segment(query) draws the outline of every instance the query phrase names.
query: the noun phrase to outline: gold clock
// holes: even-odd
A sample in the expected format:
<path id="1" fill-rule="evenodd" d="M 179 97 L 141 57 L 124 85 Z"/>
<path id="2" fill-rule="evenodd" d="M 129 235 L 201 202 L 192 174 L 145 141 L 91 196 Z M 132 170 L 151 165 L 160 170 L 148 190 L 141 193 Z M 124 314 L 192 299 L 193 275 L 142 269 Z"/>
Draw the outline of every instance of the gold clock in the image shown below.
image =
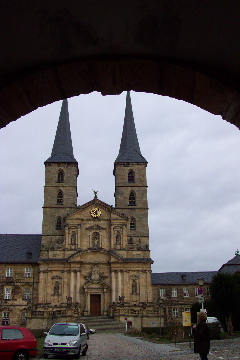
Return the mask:
<path id="1" fill-rule="evenodd" d="M 93 218 L 101 217 L 100 216 L 101 214 L 101 210 L 98 208 L 94 208 L 92 209 L 91 209 L 90 213 Z"/>

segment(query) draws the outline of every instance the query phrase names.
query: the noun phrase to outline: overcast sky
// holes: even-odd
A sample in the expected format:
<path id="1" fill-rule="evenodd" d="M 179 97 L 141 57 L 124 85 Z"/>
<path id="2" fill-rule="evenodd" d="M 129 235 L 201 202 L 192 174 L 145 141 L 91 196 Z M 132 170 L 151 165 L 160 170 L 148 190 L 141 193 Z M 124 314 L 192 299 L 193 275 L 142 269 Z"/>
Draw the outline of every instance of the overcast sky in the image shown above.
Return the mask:
<path id="1" fill-rule="evenodd" d="M 151 256 L 154 261 L 153 272 L 185 271 L 203 271 L 218 270 L 222 264 L 234 257 L 236 249 L 240 249 L 239 223 L 240 207 L 240 134 L 239 129 L 216 116 L 192 105 L 166 97 L 149 94 L 131 92 L 133 111 L 141 152 L 148 162 L 147 172 L 148 186 L 150 241 Z M 0 233 L 19 234 L 41 233 L 44 177 L 44 161 L 50 156 L 61 108 L 61 100 L 30 113 L 0 130 L 0 165 L 1 169 L 0 186 Z M 114 188 L 113 165 L 119 150 L 125 110 L 126 93 L 116 96 L 102 96 L 98 92 L 69 99 L 69 112 L 74 154 L 79 166 L 78 189 L 78 206 L 94 198 L 92 189 L 97 190 L 99 199 L 114 206 Z"/>

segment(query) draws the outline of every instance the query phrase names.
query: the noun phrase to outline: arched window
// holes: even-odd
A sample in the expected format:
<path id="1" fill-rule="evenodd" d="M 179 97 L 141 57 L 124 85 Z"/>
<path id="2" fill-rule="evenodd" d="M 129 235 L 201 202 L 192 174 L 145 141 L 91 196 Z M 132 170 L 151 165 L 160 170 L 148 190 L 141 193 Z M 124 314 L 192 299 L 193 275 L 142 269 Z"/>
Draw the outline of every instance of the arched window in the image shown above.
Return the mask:
<path id="1" fill-rule="evenodd" d="M 58 173 L 58 177 L 57 182 L 59 183 L 63 183 L 64 181 L 64 173 L 61 169 Z"/>
<path id="2" fill-rule="evenodd" d="M 58 205 L 62 205 L 63 203 L 63 192 L 60 190 L 59 189 L 57 196 L 57 203 Z"/>
<path id="3" fill-rule="evenodd" d="M 136 230 L 136 221 L 134 217 L 131 217 L 130 222 L 130 230 Z"/>
<path id="4" fill-rule="evenodd" d="M 92 247 L 95 248 L 99 248 L 100 246 L 100 233 L 98 232 L 93 232 L 92 235 Z"/>
<path id="5" fill-rule="evenodd" d="M 136 196 L 134 191 L 131 191 L 129 197 L 129 206 L 135 206 L 136 204 Z"/>
<path id="6" fill-rule="evenodd" d="M 61 217 L 58 217 L 56 224 L 56 230 L 62 230 L 62 222 Z"/>
<path id="7" fill-rule="evenodd" d="M 130 170 L 128 173 L 128 182 L 131 183 L 135 183 L 135 174 L 133 170 Z"/>

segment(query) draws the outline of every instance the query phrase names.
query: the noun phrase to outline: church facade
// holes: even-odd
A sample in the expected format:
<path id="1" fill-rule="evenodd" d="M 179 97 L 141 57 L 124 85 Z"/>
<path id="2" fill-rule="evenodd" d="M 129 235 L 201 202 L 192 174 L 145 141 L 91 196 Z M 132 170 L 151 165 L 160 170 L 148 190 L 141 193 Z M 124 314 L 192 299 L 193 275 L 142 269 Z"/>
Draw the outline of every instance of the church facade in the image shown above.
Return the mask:
<path id="1" fill-rule="evenodd" d="M 111 206 L 99 199 L 95 190 L 91 201 L 77 206 L 77 190 L 78 164 L 73 153 L 67 99 L 63 100 L 57 129 L 51 155 L 45 162 L 45 177 L 42 234 L 0 234 L 0 311 L 2 324 L 22 325 L 32 329 L 44 329 L 59 321 L 79 321 L 80 317 L 103 316 L 110 316 L 122 322 L 126 322 L 136 329 L 181 324 L 183 313 L 191 311 L 191 305 L 198 300 L 198 285 L 200 278 L 204 284 L 203 293 L 205 301 L 210 297 L 209 287 L 213 277 L 218 271 L 151 273 L 151 266 L 153 262 L 150 256 L 149 242 L 147 185 L 146 169 L 147 163 L 140 150 L 134 120 L 130 95 L 128 91 L 126 99 L 125 117 L 119 153 L 114 163 L 115 191 L 115 207 Z M 232 260 L 221 268 L 222 273 L 239 269 L 240 259 L 239 251 Z"/>
<path id="2" fill-rule="evenodd" d="M 149 244 L 147 186 L 146 172 L 147 162 L 141 153 L 134 122 L 130 93 L 127 93 L 124 124 L 119 153 L 114 163 L 115 189 L 115 207 L 109 205 L 98 198 L 97 191 L 94 191 L 93 199 L 83 205 L 77 206 L 77 190 L 78 164 L 73 154 L 67 99 L 63 101 L 54 143 L 51 156 L 45 161 L 45 176 L 42 235 L 5 235 L 5 250 L 3 250 L 1 262 L 1 291 L 2 297 L 1 306 L 3 322 L 17 324 L 25 321 L 30 328 L 45 328 L 53 319 L 64 320 L 76 320 L 80 316 L 113 316 L 121 321 L 128 318 L 137 329 L 143 325 L 143 317 L 147 327 L 158 319 L 159 307 L 154 305 L 152 295 L 151 265 L 153 262 L 150 257 Z M 16 249 L 6 249 L 10 243 Z M 2 245 L 4 236 L 1 235 Z"/>

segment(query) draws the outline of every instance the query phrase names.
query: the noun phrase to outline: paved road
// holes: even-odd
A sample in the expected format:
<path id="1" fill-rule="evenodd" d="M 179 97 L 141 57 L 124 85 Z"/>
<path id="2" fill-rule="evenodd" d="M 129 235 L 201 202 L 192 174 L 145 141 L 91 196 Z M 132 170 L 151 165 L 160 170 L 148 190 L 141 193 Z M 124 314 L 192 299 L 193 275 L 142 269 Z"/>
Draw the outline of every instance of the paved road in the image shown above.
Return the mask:
<path id="1" fill-rule="evenodd" d="M 193 347 L 189 348 L 189 343 L 173 345 L 157 344 L 119 334 L 95 334 L 90 336 L 88 353 L 86 357 L 80 357 L 80 359 L 91 360 L 157 360 L 161 359 L 168 360 L 199 360 L 199 354 L 193 354 Z M 209 360 L 235 360 L 240 359 L 240 339 L 235 339 L 231 340 L 211 341 L 211 350 L 209 356 Z"/>

